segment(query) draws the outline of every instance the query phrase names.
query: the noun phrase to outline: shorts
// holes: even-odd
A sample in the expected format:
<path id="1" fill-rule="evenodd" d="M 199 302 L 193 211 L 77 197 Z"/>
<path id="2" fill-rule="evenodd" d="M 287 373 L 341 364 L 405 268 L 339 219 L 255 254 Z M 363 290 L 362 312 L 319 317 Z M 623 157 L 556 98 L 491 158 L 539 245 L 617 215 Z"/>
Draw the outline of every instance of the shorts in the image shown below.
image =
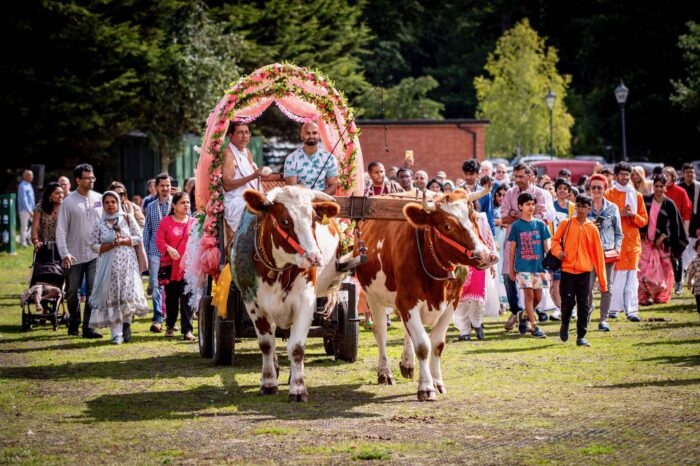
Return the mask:
<path id="1" fill-rule="evenodd" d="M 548 272 L 516 272 L 516 284 L 518 289 L 540 289 L 549 288 L 550 282 L 550 277 Z"/>
<path id="2" fill-rule="evenodd" d="M 554 271 L 552 271 L 552 280 L 554 281 L 561 280 L 562 269 L 558 269 Z"/>

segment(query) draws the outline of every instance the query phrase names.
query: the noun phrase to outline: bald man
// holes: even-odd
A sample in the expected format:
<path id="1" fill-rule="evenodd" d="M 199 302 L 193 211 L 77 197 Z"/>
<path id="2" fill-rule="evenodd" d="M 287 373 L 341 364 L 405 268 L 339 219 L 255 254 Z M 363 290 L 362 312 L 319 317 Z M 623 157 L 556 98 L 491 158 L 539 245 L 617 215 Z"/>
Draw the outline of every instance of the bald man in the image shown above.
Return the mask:
<path id="1" fill-rule="evenodd" d="M 326 192 L 328 194 L 333 195 L 337 192 L 338 174 L 338 164 L 335 157 L 320 147 L 320 138 L 318 126 L 315 122 L 307 122 L 302 125 L 300 132 L 300 138 L 304 145 L 287 156 L 284 166 L 284 177 L 287 185 L 296 185 L 301 184 L 308 188 Z"/>
<path id="2" fill-rule="evenodd" d="M 60 176 L 57 181 L 60 186 L 63 190 L 64 194 L 64 196 L 67 196 L 71 191 L 71 183 L 68 177 L 64 176 Z"/>

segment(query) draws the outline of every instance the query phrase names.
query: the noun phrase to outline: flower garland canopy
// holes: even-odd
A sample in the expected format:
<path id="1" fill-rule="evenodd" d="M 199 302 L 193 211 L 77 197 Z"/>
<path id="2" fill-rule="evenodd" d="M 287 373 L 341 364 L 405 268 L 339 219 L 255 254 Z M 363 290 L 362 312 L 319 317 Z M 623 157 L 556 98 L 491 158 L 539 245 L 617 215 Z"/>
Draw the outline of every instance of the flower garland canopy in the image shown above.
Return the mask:
<path id="1" fill-rule="evenodd" d="M 206 214 L 201 243 L 193 262 L 193 267 L 200 272 L 218 276 L 217 221 L 223 218 L 223 189 L 222 172 L 224 145 L 227 129 L 231 121 L 253 122 L 274 102 L 286 116 L 297 122 L 315 121 L 324 145 L 338 159 L 339 173 L 339 195 L 363 195 L 363 186 L 358 181 L 362 174 L 363 161 L 358 137 L 359 133 L 351 111 L 344 96 L 335 89 L 330 81 L 319 72 L 285 63 L 268 65 L 241 79 L 229 89 L 208 117 L 199 160 L 196 171 L 196 206 Z"/>

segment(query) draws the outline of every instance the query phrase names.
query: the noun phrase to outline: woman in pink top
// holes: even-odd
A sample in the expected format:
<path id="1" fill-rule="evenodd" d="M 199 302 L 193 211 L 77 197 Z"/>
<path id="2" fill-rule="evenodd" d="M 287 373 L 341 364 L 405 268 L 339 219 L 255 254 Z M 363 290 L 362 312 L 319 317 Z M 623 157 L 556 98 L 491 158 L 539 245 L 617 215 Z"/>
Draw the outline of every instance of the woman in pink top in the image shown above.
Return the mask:
<path id="1" fill-rule="evenodd" d="M 165 285 L 165 296 L 167 313 L 166 318 L 167 331 L 165 337 L 173 337 L 179 308 L 181 318 L 181 330 L 185 341 L 194 341 L 192 319 L 193 311 L 188 304 L 189 297 L 184 293 L 185 284 L 182 258 L 184 254 L 190 230 L 194 222 L 190 214 L 190 200 L 188 194 L 183 192 L 179 192 L 173 195 L 171 213 L 161 221 L 156 234 L 156 245 L 161 254 L 159 277 L 160 284 Z M 166 271 L 170 267 L 169 276 L 161 277 L 161 271 Z"/>

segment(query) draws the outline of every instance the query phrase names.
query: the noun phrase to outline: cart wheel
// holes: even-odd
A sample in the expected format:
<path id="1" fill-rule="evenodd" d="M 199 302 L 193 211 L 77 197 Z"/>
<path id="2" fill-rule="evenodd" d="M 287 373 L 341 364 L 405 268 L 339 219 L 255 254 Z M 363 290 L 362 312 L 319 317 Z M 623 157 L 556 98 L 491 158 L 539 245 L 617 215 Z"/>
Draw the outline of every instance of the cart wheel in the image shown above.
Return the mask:
<path id="1" fill-rule="evenodd" d="M 233 320 L 226 320 L 219 317 L 218 312 L 214 312 L 213 327 L 214 327 L 212 343 L 214 365 L 219 366 L 228 366 L 232 365 L 233 355 L 235 348 L 235 329 Z"/>
<path id="2" fill-rule="evenodd" d="M 213 332 L 212 323 L 213 315 L 214 311 L 211 305 L 212 297 L 207 295 L 202 297 L 200 300 L 198 312 L 198 339 L 200 355 L 204 358 L 212 358 L 212 336 Z"/>
<path id="3" fill-rule="evenodd" d="M 329 336 L 324 336 L 323 338 L 323 342 L 325 353 L 330 356 L 335 354 L 335 337 Z"/>
<path id="4" fill-rule="evenodd" d="M 335 359 L 350 362 L 356 362 L 358 355 L 359 327 L 359 323 L 356 318 L 355 296 L 354 291 L 354 285 L 350 284 L 344 284 L 343 286 L 348 292 L 347 300 L 339 299 L 336 306 L 337 318 L 337 327 L 335 341 Z"/>

